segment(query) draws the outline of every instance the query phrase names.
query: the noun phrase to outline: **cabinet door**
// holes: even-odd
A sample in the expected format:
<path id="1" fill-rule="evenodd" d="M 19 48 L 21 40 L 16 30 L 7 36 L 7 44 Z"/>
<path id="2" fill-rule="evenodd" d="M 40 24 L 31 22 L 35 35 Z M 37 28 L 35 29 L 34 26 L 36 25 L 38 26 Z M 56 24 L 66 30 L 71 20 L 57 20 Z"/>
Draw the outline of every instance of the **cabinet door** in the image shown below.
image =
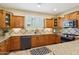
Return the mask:
<path id="1" fill-rule="evenodd" d="M 11 25 L 12 28 L 23 28 L 24 26 L 24 17 L 22 16 L 12 16 Z"/>
<path id="2" fill-rule="evenodd" d="M 40 44 L 39 42 L 40 46 L 46 45 L 46 40 L 45 35 L 41 35 L 39 36 L 39 40 Z"/>
<path id="3" fill-rule="evenodd" d="M 24 28 L 24 17 L 22 16 L 17 16 L 16 18 L 15 25 L 16 23 L 16 27 L 23 28 Z"/>
<path id="4" fill-rule="evenodd" d="M 70 14 L 70 18 L 71 20 L 76 19 L 77 13 L 78 12 L 74 12 Z"/>
<path id="5" fill-rule="evenodd" d="M 21 38 L 17 37 L 13 36 L 15 37 L 10 37 L 9 42 L 8 46 L 9 44 L 9 51 L 13 50 L 17 50 L 20 49 L 20 39 Z"/>
<path id="6" fill-rule="evenodd" d="M 61 17 L 57 17 L 57 22 L 58 28 L 62 28 L 63 26 L 63 19 Z"/>
<path id="7" fill-rule="evenodd" d="M 12 16 L 12 19 L 10 23 L 10 27 L 13 28 L 15 27 L 15 20 L 16 20 L 15 16 Z"/>
<path id="8" fill-rule="evenodd" d="M 32 41 L 31 39 L 32 45 L 32 47 L 36 47 L 40 46 L 39 37 L 37 36 L 32 36 Z"/>
<path id="9" fill-rule="evenodd" d="M 45 27 L 48 28 L 53 28 L 54 26 L 54 19 L 46 19 L 45 22 Z"/>
<path id="10" fill-rule="evenodd" d="M 14 50 L 14 38 L 10 37 L 8 40 L 8 49 L 9 51 Z"/>
<path id="11" fill-rule="evenodd" d="M 61 37 L 59 35 L 55 35 L 55 43 L 60 43 L 61 41 Z"/>
<path id="12" fill-rule="evenodd" d="M 78 22 L 77 21 L 77 26 L 79 29 L 79 16 L 78 14 L 76 18 Z"/>
<path id="13" fill-rule="evenodd" d="M 52 34 L 48 35 L 49 40 L 49 44 L 54 44 L 55 42 L 55 35 L 50 35 Z"/>
<path id="14" fill-rule="evenodd" d="M 50 42 L 48 35 L 44 35 L 43 38 L 44 36 L 43 41 L 44 41 L 43 44 L 45 45 L 49 44 L 49 40 Z"/>
<path id="15" fill-rule="evenodd" d="M 4 41 L 0 43 L 0 54 L 7 54 L 8 52 L 7 46 L 7 42 L 5 41 Z"/>
<path id="16" fill-rule="evenodd" d="M 40 44 L 41 46 L 46 45 L 52 44 L 55 43 L 55 36 L 51 35 L 43 35 L 38 38 L 40 38 L 39 41 L 40 39 Z"/>
<path id="17" fill-rule="evenodd" d="M 14 37 L 13 36 L 14 44 L 14 49 L 16 50 L 20 49 L 20 37 L 16 37 L 18 36 Z"/>
<path id="18" fill-rule="evenodd" d="M 64 19 L 68 19 L 66 20 L 70 19 L 70 15 L 68 14 L 66 15 L 64 15 Z"/>
<path id="19" fill-rule="evenodd" d="M 6 14 L 5 11 L 1 10 L 0 11 L 0 29 L 1 27 L 4 31 L 6 27 L 5 22 L 5 18 Z"/>

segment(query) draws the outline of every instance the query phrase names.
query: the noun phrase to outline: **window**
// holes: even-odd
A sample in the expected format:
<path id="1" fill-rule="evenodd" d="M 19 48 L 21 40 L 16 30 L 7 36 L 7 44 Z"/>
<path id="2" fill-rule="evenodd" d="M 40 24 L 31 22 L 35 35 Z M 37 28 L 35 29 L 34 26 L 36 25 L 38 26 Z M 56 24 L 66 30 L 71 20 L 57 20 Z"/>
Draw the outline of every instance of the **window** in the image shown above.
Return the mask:
<path id="1" fill-rule="evenodd" d="M 26 30 L 28 28 L 36 28 L 34 29 L 39 28 L 43 28 L 44 26 L 44 17 L 40 16 L 28 16 L 25 20 L 25 26 Z"/>

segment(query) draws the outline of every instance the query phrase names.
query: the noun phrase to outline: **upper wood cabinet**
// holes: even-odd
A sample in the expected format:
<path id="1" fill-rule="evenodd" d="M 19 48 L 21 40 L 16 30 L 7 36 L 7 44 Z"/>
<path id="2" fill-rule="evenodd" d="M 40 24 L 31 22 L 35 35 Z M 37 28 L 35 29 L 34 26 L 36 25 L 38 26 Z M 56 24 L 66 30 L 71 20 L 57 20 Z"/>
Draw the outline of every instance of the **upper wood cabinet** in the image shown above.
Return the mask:
<path id="1" fill-rule="evenodd" d="M 49 18 L 45 19 L 45 28 L 53 28 L 54 26 L 54 19 L 53 18 L 49 19 L 47 19 Z"/>
<path id="2" fill-rule="evenodd" d="M 4 31 L 8 26 L 9 29 L 10 25 L 10 21 L 12 18 L 12 13 L 9 12 L 4 10 L 0 10 L 0 29 L 1 27 Z"/>
<path id="3" fill-rule="evenodd" d="M 63 21 L 62 17 L 57 17 L 57 24 L 58 28 L 62 28 L 63 26 Z"/>
<path id="4" fill-rule="evenodd" d="M 71 20 L 76 19 L 77 19 L 77 15 L 79 15 L 79 12 L 77 10 L 76 12 L 70 13 L 70 18 Z"/>
<path id="5" fill-rule="evenodd" d="M 24 28 L 24 16 L 12 16 L 11 24 L 11 28 Z"/>
<path id="6" fill-rule="evenodd" d="M 64 18 L 67 19 L 71 20 L 76 19 L 77 19 L 77 15 L 79 15 L 79 11 L 75 11 L 77 12 L 74 12 L 64 15 Z"/>
<path id="7" fill-rule="evenodd" d="M 76 16 L 77 22 L 77 26 L 79 29 L 79 15 Z"/>
<path id="8" fill-rule="evenodd" d="M 5 12 L 2 10 L 0 10 L 0 28 L 4 29 L 6 27 L 5 24 Z"/>
<path id="9" fill-rule="evenodd" d="M 70 15 L 68 14 L 66 15 L 64 15 L 64 19 L 70 19 Z"/>

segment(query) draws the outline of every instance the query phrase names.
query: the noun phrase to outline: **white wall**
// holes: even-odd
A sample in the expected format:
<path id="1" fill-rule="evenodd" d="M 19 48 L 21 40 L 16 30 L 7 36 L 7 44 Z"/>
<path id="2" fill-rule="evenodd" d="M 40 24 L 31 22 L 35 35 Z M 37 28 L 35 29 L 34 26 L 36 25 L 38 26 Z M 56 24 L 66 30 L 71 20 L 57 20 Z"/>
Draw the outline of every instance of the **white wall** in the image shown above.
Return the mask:
<path id="1" fill-rule="evenodd" d="M 37 12 L 27 11 L 17 9 L 13 9 L 2 7 L 0 5 L 0 9 L 3 9 L 11 12 L 15 15 L 24 16 L 30 15 L 34 16 L 38 16 L 51 17 L 55 17 L 51 14 L 49 14 Z"/>

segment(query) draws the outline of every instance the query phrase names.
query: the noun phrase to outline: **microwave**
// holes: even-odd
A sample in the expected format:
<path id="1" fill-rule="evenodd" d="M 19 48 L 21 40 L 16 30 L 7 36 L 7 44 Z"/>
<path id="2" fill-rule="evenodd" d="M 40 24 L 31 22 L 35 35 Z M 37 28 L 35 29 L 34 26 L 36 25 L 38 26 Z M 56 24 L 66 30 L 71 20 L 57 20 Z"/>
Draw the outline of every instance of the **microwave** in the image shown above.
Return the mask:
<path id="1" fill-rule="evenodd" d="M 77 20 L 64 20 L 63 23 L 63 27 L 66 28 L 76 28 L 77 26 Z"/>

